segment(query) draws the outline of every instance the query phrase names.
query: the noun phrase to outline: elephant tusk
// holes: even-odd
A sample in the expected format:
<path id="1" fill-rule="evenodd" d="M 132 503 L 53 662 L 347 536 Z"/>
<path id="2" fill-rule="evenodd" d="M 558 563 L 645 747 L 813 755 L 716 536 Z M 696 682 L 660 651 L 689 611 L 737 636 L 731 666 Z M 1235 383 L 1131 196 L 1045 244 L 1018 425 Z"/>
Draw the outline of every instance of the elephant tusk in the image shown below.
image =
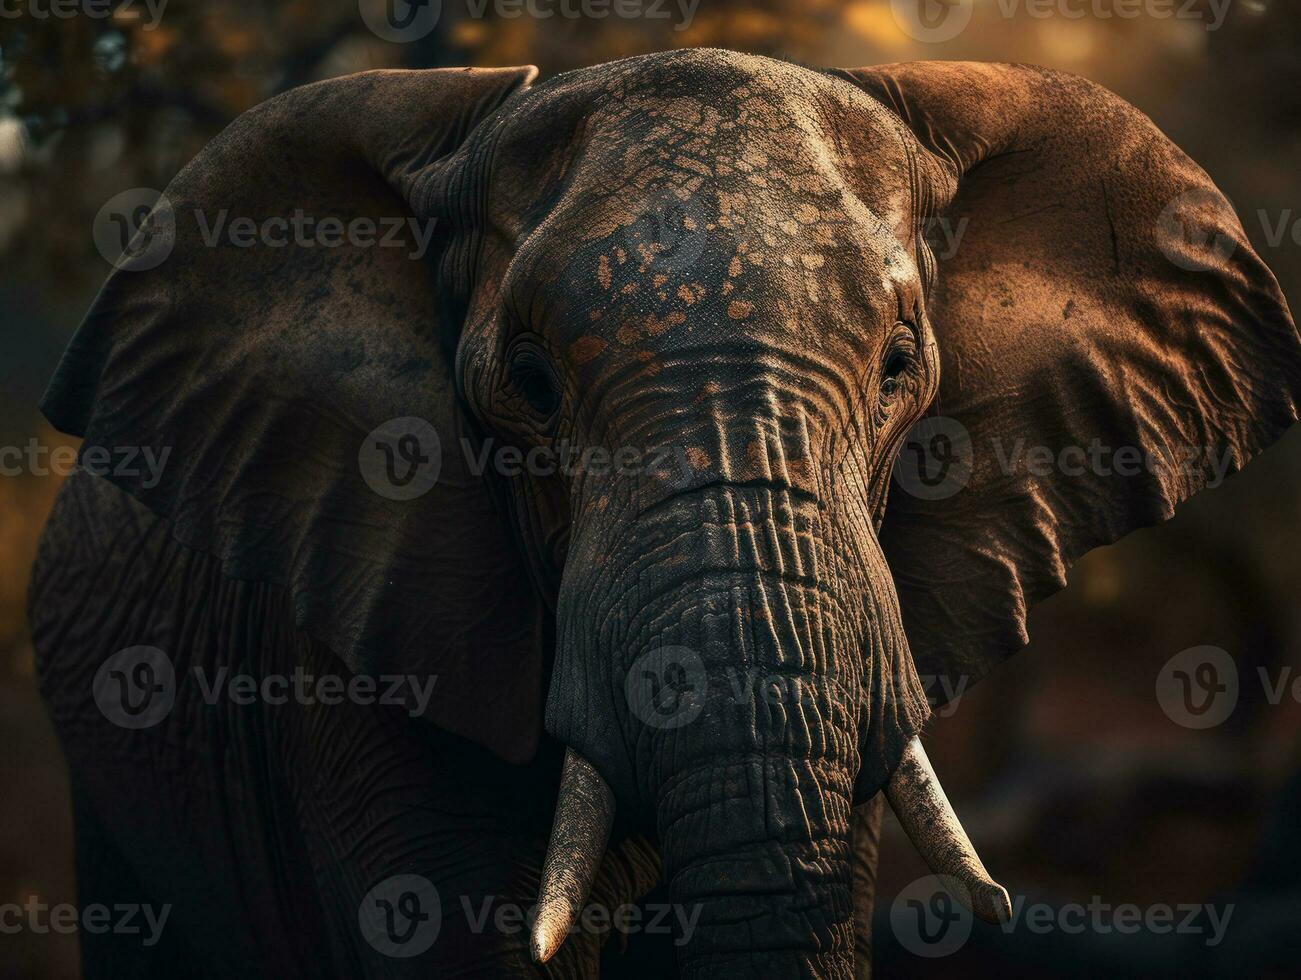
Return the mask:
<path id="1" fill-rule="evenodd" d="M 970 908 L 973 913 L 984 921 L 996 924 L 1008 921 L 1011 916 L 1011 906 L 1006 889 L 992 880 L 953 810 L 918 738 L 914 737 L 906 747 L 901 761 L 888 781 L 885 791 L 892 808 L 903 828 L 934 874 L 957 879 L 967 892 L 955 896 Z"/>
<path id="2" fill-rule="evenodd" d="M 592 765 L 571 749 L 566 752 L 551 836 L 543 868 L 537 912 L 531 934 L 531 954 L 536 963 L 545 963 L 559 949 L 586 902 L 606 847 L 614 815 L 614 799 L 610 788 Z"/>

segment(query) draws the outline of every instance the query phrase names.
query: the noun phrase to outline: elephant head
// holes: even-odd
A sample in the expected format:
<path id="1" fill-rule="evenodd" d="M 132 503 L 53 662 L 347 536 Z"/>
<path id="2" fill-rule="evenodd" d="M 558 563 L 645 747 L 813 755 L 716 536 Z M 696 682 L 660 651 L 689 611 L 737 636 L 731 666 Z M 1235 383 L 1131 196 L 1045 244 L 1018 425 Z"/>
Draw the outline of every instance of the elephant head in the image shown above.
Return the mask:
<path id="1" fill-rule="evenodd" d="M 1007 905 L 958 825 L 916 738 L 929 714 L 921 677 L 978 678 L 1025 642 L 1026 608 L 1063 585 L 1066 568 L 1085 551 L 1169 516 L 1175 504 L 1274 441 L 1295 418 L 1301 351 L 1283 296 L 1210 179 L 1131 107 L 1085 80 L 1026 67 L 933 63 L 827 73 L 720 51 L 677 51 L 577 71 L 532 87 L 533 69 L 371 72 L 295 90 L 241 117 L 173 182 L 150 227 L 168 253 L 161 263 L 128 263 L 108 281 L 46 396 L 47 415 L 94 446 L 148 446 L 171 457 L 158 480 L 106 474 L 170 521 L 179 541 L 219 557 L 232 577 L 278 582 L 292 593 L 299 624 L 358 672 L 438 673 L 427 719 L 517 762 L 532 758 L 544 730 L 569 748 L 533 943 L 540 960 L 555 950 L 582 899 L 617 809 L 658 836 L 673 900 L 702 910 L 681 958 L 684 975 L 851 975 L 854 943 L 851 810 L 883 790 L 934 869 L 957 877 L 978 913 L 997 920 Z M 928 411 L 967 449 L 957 487 L 922 493 L 890 475 L 901 445 Z M 366 239 L 244 247 L 212 229 L 219 214 L 265 222 L 294 212 L 379 231 Z M 1007 462 L 1020 446 L 1061 451 L 1096 444 L 1134 449 L 1154 466 L 1028 468 Z M 938 219 L 964 231 L 959 248 L 941 261 L 927 233 Z"/>

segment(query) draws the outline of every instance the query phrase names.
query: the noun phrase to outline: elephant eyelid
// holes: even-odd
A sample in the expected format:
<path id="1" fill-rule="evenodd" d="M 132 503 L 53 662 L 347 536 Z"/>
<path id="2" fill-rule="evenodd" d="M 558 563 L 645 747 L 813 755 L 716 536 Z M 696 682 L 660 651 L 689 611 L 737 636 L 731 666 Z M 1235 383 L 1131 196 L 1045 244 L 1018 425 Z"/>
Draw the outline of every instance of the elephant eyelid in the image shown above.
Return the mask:
<path id="1" fill-rule="evenodd" d="M 545 419 L 551 419 L 558 410 L 561 398 L 558 380 L 553 364 L 543 347 L 532 338 L 517 338 L 507 353 L 508 377 L 512 385 L 532 410 Z"/>
<path id="2" fill-rule="evenodd" d="M 918 336 L 914 326 L 904 321 L 899 321 L 895 325 L 887 344 L 886 352 L 882 362 L 882 378 L 897 377 L 910 367 L 916 360 L 918 352 Z"/>

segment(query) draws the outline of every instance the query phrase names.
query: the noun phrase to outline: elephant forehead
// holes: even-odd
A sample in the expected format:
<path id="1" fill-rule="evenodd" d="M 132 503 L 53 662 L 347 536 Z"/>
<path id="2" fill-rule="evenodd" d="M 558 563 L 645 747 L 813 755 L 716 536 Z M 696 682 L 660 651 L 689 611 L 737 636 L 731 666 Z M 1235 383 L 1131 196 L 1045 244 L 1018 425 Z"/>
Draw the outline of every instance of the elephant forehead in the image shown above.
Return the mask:
<path id="1" fill-rule="evenodd" d="M 576 367 L 621 353 L 646 358 L 714 347 L 760 352 L 821 352 L 850 368 L 871 352 L 899 311 L 900 296 L 917 277 L 914 259 L 900 241 L 895 220 L 879 215 L 852 193 L 844 192 L 783 199 L 764 189 L 718 180 L 649 186 L 621 201 L 605 199 L 605 209 L 579 206 L 575 210 L 600 215 L 600 221 L 558 221 L 531 238 L 508 273 L 506 288 L 529 296 L 516 307 L 542 311 L 551 335 L 572 350 Z"/>
<path id="2" fill-rule="evenodd" d="M 852 86 L 805 69 L 760 58 L 699 52 L 634 61 L 572 77 L 520 107 L 518 122 L 504 138 L 494 203 L 527 216 L 521 223 L 504 214 L 495 224 L 512 232 L 517 248 L 504 282 L 514 308 L 530 311 L 581 376 L 613 378 L 633 371 L 665 381 L 684 360 L 722 355 L 744 363 L 728 370 L 737 377 L 814 362 L 829 386 L 850 388 L 899 312 L 900 296 L 915 285 L 913 147 L 887 112 Z M 537 119 L 550 113 L 570 119 L 573 135 L 561 149 L 545 150 Z"/>
<path id="3" fill-rule="evenodd" d="M 495 164 L 494 223 L 521 242 L 539 230 L 563 232 L 571 240 L 596 241 L 619 233 L 633 223 L 664 218 L 664 212 L 685 208 L 704 221 L 725 228 L 744 228 L 752 217 L 772 219 L 756 230 L 773 246 L 780 234 L 810 224 L 825 246 L 837 241 L 836 226 L 889 223 L 906 241 L 914 207 L 917 142 L 892 114 L 857 88 L 837 78 L 770 59 L 706 50 L 653 55 L 577 72 L 540 87 L 515 109 L 499 143 Z"/>

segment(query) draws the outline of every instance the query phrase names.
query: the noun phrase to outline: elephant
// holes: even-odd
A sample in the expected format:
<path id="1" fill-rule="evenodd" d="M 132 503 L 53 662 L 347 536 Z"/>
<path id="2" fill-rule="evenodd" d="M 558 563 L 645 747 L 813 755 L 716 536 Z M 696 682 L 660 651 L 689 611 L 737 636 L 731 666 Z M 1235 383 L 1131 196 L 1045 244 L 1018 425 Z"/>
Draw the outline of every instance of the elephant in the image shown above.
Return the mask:
<path id="1" fill-rule="evenodd" d="M 164 904 L 171 917 L 152 946 L 124 935 L 83 935 L 86 975 L 473 976 L 865 977 L 881 814 L 887 799 L 915 846 L 977 916 L 1001 922 L 1009 903 L 956 818 L 921 743 L 936 678 L 973 683 L 1028 643 L 1026 617 L 1085 552 L 1170 517 L 1176 505 L 1274 443 L 1297 418 L 1301 347 L 1285 298 L 1212 180 L 1133 106 L 1081 77 L 1025 65 L 933 61 L 826 71 L 724 50 L 682 48 L 537 79 L 534 67 L 371 71 L 296 88 L 245 112 L 177 175 L 129 245 L 61 359 L 41 407 L 52 425 L 84 440 L 43 535 L 29 603 L 39 682 L 71 768 L 81 900 Z M 1147 465 L 1080 465 L 1089 446 L 1124 447 Z M 1012 447 L 1043 449 L 1061 465 L 1018 466 Z M 941 257 L 933 230 L 963 228 L 960 246 Z"/>

